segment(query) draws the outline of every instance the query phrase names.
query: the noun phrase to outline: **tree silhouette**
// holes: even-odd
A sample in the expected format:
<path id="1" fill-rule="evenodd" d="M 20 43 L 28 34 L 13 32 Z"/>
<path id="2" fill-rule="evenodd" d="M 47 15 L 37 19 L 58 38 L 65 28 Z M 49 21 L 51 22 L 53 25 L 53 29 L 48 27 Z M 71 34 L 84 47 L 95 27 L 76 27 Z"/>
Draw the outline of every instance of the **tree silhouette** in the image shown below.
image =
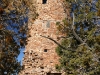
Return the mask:
<path id="1" fill-rule="evenodd" d="M 64 48 L 63 48 L 59 46 L 57 47 L 56 51 L 60 57 L 61 57 L 59 61 L 60 61 L 60 65 L 56 65 L 56 67 L 58 70 L 62 70 L 66 72 L 67 75 L 99 75 L 100 73 L 100 40 L 100 24 L 99 26 L 98 21 L 100 14 L 99 16 L 100 4 L 99 6 L 100 1 L 92 0 L 65 0 L 65 6 L 67 3 L 70 8 L 70 19 L 67 19 L 63 20 L 63 24 L 62 25 L 59 21 L 57 24 L 57 25 L 59 32 L 60 32 L 66 35 L 64 39 L 63 37 L 61 44 Z M 67 49 L 64 49 L 65 48 Z"/>
<path id="2" fill-rule="evenodd" d="M 22 68 L 21 64 L 19 63 L 21 62 L 18 62 L 17 58 L 20 53 L 20 49 L 24 47 L 27 43 L 27 38 L 29 37 L 28 30 L 28 17 L 31 16 L 27 14 L 29 13 L 27 12 L 32 11 L 34 16 L 31 17 L 34 19 L 35 19 L 37 15 L 35 8 L 35 7 L 34 3 L 30 0 L 26 1 L 28 0 L 0 0 L 0 75 L 10 75 L 14 74 L 12 75 L 17 75 Z"/>

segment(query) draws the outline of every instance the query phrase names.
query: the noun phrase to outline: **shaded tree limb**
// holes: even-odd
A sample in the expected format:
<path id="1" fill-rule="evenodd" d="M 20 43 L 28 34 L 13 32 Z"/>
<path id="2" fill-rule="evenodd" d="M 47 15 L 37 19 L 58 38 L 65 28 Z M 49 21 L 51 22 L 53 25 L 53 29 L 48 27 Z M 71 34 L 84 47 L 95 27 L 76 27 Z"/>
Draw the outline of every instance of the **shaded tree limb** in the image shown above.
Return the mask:
<path id="1" fill-rule="evenodd" d="M 80 38 L 77 34 L 74 29 L 74 24 L 75 20 L 74 22 L 75 18 L 74 13 L 72 13 L 73 15 L 73 23 L 71 27 L 73 28 L 71 28 L 72 32 L 72 33 L 75 37 L 80 43 L 85 43 L 86 42 L 86 38 L 85 40 L 82 40 L 82 38 Z M 67 12 L 66 9 L 66 5 L 65 7 L 64 3 L 62 3 L 64 10 L 64 12 L 67 13 Z M 64 28 L 69 29 L 67 28 L 66 27 L 62 25 Z M 66 18 L 67 16 L 67 14 L 66 14 Z M 76 3 L 76 0 L 75 1 Z"/>
<path id="2" fill-rule="evenodd" d="M 73 48 L 67 48 L 58 43 L 57 41 L 52 38 L 48 36 L 46 36 L 40 35 L 40 36 L 48 39 L 52 41 L 56 44 L 61 48 L 65 50 L 74 51 L 74 52 L 76 51 L 71 49 Z"/>
<path id="3" fill-rule="evenodd" d="M 81 44 L 79 45 L 84 44 L 86 45 L 88 49 L 92 50 L 92 48 L 88 46 L 87 42 L 86 44 L 87 39 L 82 40 L 82 38 L 80 38 L 77 34 L 74 29 L 74 22 L 75 18 L 74 13 L 72 13 L 73 15 L 73 21 L 72 28 L 72 32 L 75 37 Z"/>
<path id="4" fill-rule="evenodd" d="M 83 41 L 82 38 L 80 38 L 77 34 L 74 29 L 74 22 L 75 18 L 74 13 L 72 13 L 73 15 L 73 21 L 72 28 L 72 32 L 76 39 L 81 43 L 85 43 L 87 41 Z"/>
<path id="5" fill-rule="evenodd" d="M 73 23 L 71 27 L 73 27 L 71 29 L 73 34 L 77 40 L 81 43 L 85 43 L 87 41 L 83 41 L 82 38 L 80 38 L 77 34 L 74 29 L 74 22 L 75 18 L 74 13 L 72 13 L 73 19 Z M 66 17 L 67 19 L 67 15 L 66 6 L 64 4 L 64 2 L 62 3 L 64 10 L 64 12 L 66 13 Z M 66 27 L 62 25 L 63 27 L 67 29 Z M 75 1 L 76 3 L 76 0 Z"/>

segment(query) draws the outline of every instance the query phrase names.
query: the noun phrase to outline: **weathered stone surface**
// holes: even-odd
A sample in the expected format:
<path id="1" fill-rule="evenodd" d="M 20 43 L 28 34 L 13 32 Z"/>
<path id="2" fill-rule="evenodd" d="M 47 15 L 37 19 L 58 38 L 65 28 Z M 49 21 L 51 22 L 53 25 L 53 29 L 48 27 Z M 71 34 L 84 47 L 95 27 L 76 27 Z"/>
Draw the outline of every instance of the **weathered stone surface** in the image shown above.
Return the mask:
<path id="1" fill-rule="evenodd" d="M 45 36 L 49 36 L 53 38 L 53 39 L 57 41 L 57 37 L 60 36 L 61 36 L 58 32 L 56 28 L 56 22 L 61 21 L 65 18 L 65 15 L 64 10 L 62 5 L 62 1 L 64 0 L 47 0 L 47 3 L 46 4 L 42 4 L 42 1 L 44 0 L 36 0 L 37 2 L 37 11 L 39 15 L 37 19 L 33 22 L 35 23 L 30 22 L 33 20 L 30 20 L 29 25 L 30 33 L 31 37 L 27 39 L 29 40 L 27 46 L 26 45 L 25 55 L 23 59 L 23 64 L 25 67 L 23 71 L 18 74 L 21 75 L 47 75 L 45 74 L 49 72 L 53 73 L 57 73 L 57 71 L 55 69 L 55 64 L 59 64 L 58 60 L 59 58 L 56 53 L 55 50 L 56 46 L 57 46 L 54 42 L 50 40 L 40 36 L 41 35 Z"/>

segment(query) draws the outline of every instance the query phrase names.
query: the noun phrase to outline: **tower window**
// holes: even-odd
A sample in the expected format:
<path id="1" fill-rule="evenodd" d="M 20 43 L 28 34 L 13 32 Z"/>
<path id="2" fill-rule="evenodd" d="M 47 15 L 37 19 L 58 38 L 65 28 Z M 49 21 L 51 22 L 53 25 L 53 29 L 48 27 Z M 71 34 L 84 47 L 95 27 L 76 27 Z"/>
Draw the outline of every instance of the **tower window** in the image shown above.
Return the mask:
<path id="1" fill-rule="evenodd" d="M 42 0 L 42 4 L 46 4 L 47 0 Z"/>
<path id="2" fill-rule="evenodd" d="M 42 69 L 44 69 L 44 67 L 39 67 Z"/>
<path id="3" fill-rule="evenodd" d="M 50 21 L 48 19 L 46 26 L 48 28 L 50 28 Z"/>
<path id="4" fill-rule="evenodd" d="M 44 49 L 44 52 L 47 52 L 47 49 Z"/>

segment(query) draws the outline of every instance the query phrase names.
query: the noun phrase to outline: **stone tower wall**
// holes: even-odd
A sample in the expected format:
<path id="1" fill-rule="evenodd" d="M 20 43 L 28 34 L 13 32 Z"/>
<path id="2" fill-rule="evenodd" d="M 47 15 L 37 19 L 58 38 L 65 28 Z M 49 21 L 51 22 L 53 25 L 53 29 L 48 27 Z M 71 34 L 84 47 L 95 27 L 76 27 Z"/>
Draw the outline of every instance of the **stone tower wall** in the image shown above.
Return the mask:
<path id="1" fill-rule="evenodd" d="M 60 21 L 61 22 L 65 17 L 64 8 L 63 10 L 62 1 L 64 0 L 47 0 L 46 4 L 42 4 L 42 1 L 44 0 L 36 0 L 37 2 L 37 11 L 39 15 L 37 19 L 33 22 L 33 20 L 30 20 L 29 24 L 29 28 L 31 37 L 27 39 L 29 40 L 27 46 L 26 45 L 25 55 L 23 59 L 23 65 L 25 66 L 24 70 L 18 75 L 47 75 L 45 74 L 49 72 L 53 73 L 57 73 L 57 71 L 55 69 L 55 64 L 59 64 L 58 60 L 59 58 L 56 53 L 55 50 L 55 49 L 57 46 L 54 42 L 46 38 L 39 36 L 41 35 L 45 36 L 49 36 L 53 38 L 53 39 L 57 41 L 57 37 L 61 36 L 58 32 L 56 26 L 56 22 Z"/>

